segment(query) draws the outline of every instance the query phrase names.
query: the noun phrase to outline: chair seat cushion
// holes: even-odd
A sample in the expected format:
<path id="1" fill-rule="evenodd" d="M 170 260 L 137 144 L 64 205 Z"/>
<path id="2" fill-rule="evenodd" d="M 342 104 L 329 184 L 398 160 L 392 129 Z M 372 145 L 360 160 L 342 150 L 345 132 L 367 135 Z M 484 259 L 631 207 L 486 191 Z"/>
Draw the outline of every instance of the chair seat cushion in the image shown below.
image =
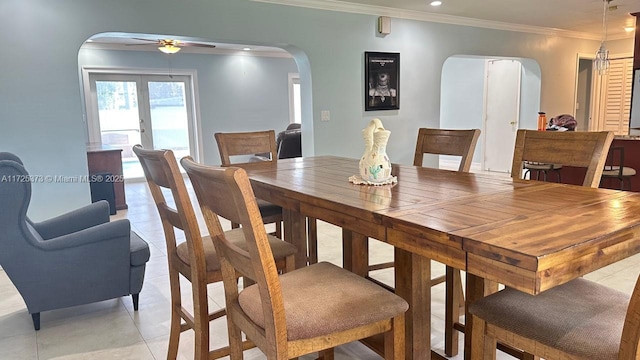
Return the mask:
<path id="1" fill-rule="evenodd" d="M 322 262 L 279 276 L 280 280 L 287 325 L 287 336 L 289 340 L 306 339 L 355 328 L 364 325 L 391 318 L 403 313 L 409 308 L 405 300 L 361 277 L 327 262 Z M 238 299 L 241 307 L 252 321 L 264 329 L 263 305 L 259 295 L 258 285 L 256 284 L 241 291 Z"/>
<path id="2" fill-rule="evenodd" d="M 140 266 L 145 264 L 149 260 L 150 256 L 150 251 L 149 246 L 146 241 L 139 237 L 135 232 L 131 231 L 130 240 L 130 258 L 131 266 Z"/>
<path id="3" fill-rule="evenodd" d="M 524 165 L 524 169 L 534 170 L 538 170 L 542 171 L 547 170 L 558 170 L 562 168 L 562 164 L 537 163 L 539 162 L 525 162 Z"/>
<path id="4" fill-rule="evenodd" d="M 604 171 L 603 172 L 602 176 L 611 177 L 618 177 L 620 173 L 619 166 L 606 166 Z M 628 177 L 636 175 L 636 173 L 635 169 L 628 167 L 623 167 L 622 172 L 622 176 L 624 177 Z"/>
<path id="5" fill-rule="evenodd" d="M 577 279 L 534 296 L 512 289 L 506 289 L 477 301 L 470 306 L 469 311 L 487 322 L 514 333 L 581 358 L 602 360 L 617 359 L 623 327 L 629 300 L 628 295 L 584 279 Z"/>
<path id="6" fill-rule="evenodd" d="M 206 268 L 208 272 L 220 271 L 220 264 L 212 239 L 208 236 L 203 237 L 203 238 L 203 246 L 205 254 L 206 264 Z M 277 238 L 271 235 L 268 235 L 268 239 L 275 259 L 279 260 L 295 253 L 297 249 L 293 245 Z M 243 231 L 241 228 L 225 231 L 225 236 L 228 241 L 245 250 L 247 249 Z M 188 249 L 186 241 L 177 246 L 177 254 L 179 259 L 189 266 L 190 262 Z"/>

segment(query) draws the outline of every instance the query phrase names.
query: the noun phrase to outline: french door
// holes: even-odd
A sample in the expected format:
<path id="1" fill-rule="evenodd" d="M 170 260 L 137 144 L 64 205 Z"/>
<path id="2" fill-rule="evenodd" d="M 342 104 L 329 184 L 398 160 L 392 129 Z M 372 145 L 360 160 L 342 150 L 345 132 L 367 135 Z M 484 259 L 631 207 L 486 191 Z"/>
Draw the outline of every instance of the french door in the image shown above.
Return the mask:
<path id="1" fill-rule="evenodd" d="M 138 144 L 150 149 L 172 149 L 178 159 L 184 156 L 195 154 L 195 143 L 193 112 L 194 106 L 191 82 L 191 77 L 187 75 L 147 75 L 100 73 L 88 73 L 89 93 L 86 97 L 89 120 L 89 137 L 91 142 L 100 142 L 105 145 L 123 149 L 122 158 L 125 179 L 140 178 L 144 176 L 142 169 L 132 149 L 133 145 Z"/>

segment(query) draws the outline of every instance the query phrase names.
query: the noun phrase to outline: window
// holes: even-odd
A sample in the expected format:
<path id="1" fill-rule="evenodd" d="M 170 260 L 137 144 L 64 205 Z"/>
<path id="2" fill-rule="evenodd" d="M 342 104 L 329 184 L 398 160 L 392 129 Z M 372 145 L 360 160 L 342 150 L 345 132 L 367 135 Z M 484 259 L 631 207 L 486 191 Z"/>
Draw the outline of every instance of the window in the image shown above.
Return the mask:
<path id="1" fill-rule="evenodd" d="M 295 73 L 289 73 L 289 99 L 290 119 L 290 123 L 301 123 L 301 102 L 300 81 L 299 74 Z"/>

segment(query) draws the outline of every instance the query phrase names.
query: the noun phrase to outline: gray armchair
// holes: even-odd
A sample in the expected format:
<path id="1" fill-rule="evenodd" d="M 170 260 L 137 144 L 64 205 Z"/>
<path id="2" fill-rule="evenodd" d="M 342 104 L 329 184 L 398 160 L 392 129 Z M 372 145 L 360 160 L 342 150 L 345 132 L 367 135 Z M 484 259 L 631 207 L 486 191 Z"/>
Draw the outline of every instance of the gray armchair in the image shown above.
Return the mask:
<path id="1" fill-rule="evenodd" d="M 42 222 L 34 223 L 26 215 L 31 195 L 31 185 L 28 174 L 19 158 L 9 153 L 0 153 L 0 201 L 3 205 L 0 211 L 0 264 L 23 298 L 37 331 L 40 327 L 40 312 L 115 298 L 132 294 L 134 309 L 138 310 L 138 298 L 143 285 L 145 265 L 150 255 L 148 244 L 132 231 L 128 219 L 109 222 L 109 204 L 105 200 Z"/>

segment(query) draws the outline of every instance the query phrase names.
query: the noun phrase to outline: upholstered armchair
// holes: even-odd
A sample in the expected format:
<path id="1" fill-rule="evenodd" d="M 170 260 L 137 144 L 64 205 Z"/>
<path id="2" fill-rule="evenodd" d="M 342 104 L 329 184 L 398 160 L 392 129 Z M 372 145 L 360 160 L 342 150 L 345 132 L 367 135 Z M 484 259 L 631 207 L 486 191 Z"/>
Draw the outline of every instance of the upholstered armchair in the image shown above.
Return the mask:
<path id="1" fill-rule="evenodd" d="M 37 331 L 40 326 L 40 312 L 110 299 L 132 294 L 135 311 L 138 307 L 138 297 L 143 285 L 145 265 L 150 255 L 148 244 L 132 231 L 128 219 L 109 222 L 109 203 L 101 201 L 37 224 L 26 217 L 31 195 L 30 177 L 19 158 L 9 153 L 0 153 L 0 244 L 0 264 L 23 298 Z"/>

